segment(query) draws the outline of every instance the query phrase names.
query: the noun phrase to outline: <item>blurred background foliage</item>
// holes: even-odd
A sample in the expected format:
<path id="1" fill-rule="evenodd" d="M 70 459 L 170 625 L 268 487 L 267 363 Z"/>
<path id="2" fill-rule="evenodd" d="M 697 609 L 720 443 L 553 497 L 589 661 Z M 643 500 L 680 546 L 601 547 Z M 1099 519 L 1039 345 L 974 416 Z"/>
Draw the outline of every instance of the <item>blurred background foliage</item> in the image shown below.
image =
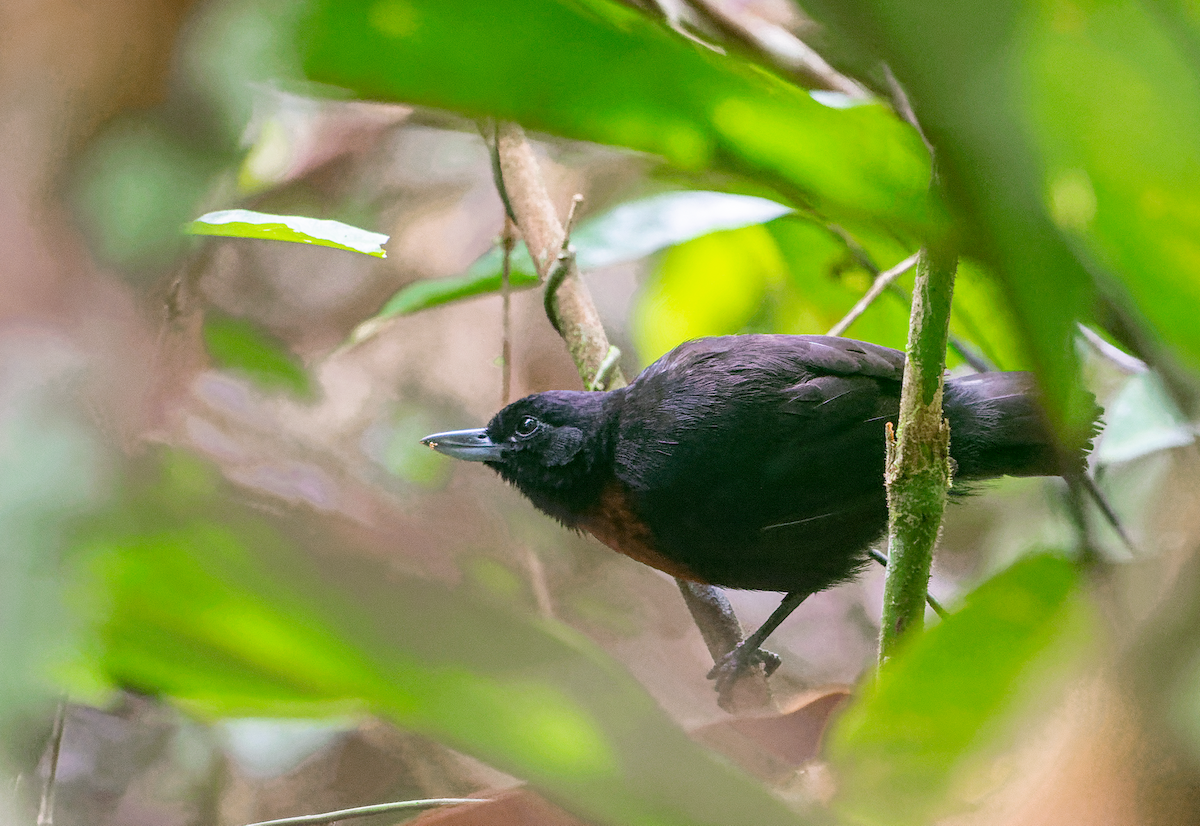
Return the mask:
<path id="1" fill-rule="evenodd" d="M 1186 4 L 1073 0 L 933 2 L 511 0 L 457 4 L 404 0 L 13 0 L 0 11 L 0 162 L 8 185 L 0 209 L 6 257 L 0 314 L 0 721 L 4 745 L 0 819 L 33 823 L 52 774 L 58 824 L 232 824 L 398 799 L 478 794 L 496 801 L 473 822 L 549 823 L 1185 823 L 1200 810 L 1200 542 L 1195 434 L 1199 328 L 1200 20 Z M 555 203 L 585 195 L 574 239 L 587 282 L 630 375 L 688 337 L 754 331 L 826 333 L 875 280 L 930 239 L 951 237 L 963 252 L 952 318 L 951 369 L 1035 369 L 1063 436 L 1079 438 L 1086 391 L 1106 407 L 1092 468 L 1134 542 L 1130 549 L 1092 512 L 1082 528 L 1057 481 L 1005 479 L 950 507 L 931 589 L 953 609 L 876 681 L 871 676 L 882 580 L 877 572 L 811 599 L 771 640 L 783 657 L 773 708 L 742 717 L 721 712 L 703 676 L 711 662 L 670 580 L 549 523 L 481 467 L 454 467 L 416 443 L 428 431 L 481 424 L 501 403 L 502 371 L 511 370 L 512 395 L 579 385 L 569 356 L 544 317 L 527 253 L 513 256 L 510 365 L 503 365 L 499 236 L 503 218 L 480 119 L 513 119 L 531 131 Z M 329 219 L 389 235 L 386 260 L 304 242 L 187 235 L 186 224 L 206 212 L 237 208 Z M 847 331 L 854 337 L 902 348 L 913 274 L 899 277 Z M 773 594 L 730 593 L 746 626 L 766 618 Z M 943 193 L 931 197 L 927 141 L 936 148 Z"/>

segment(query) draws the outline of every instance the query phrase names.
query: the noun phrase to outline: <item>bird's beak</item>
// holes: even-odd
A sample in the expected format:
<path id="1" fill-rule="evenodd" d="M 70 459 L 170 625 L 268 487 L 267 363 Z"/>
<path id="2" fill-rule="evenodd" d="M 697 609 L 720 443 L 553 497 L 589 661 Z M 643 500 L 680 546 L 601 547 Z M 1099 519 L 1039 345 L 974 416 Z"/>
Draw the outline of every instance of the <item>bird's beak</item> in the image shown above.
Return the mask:
<path id="1" fill-rule="evenodd" d="M 437 433 L 423 438 L 421 442 L 438 452 L 461 460 L 481 462 L 498 461 L 503 458 L 504 446 L 493 443 L 484 428 Z"/>

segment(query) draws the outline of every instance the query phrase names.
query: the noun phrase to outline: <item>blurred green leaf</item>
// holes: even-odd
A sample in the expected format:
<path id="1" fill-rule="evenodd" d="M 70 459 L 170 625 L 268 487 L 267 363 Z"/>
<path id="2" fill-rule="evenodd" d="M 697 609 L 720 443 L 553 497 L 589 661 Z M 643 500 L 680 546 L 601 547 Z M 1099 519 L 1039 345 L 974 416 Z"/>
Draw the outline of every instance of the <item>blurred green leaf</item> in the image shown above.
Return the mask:
<path id="1" fill-rule="evenodd" d="M 760 225 L 708 235 L 668 250 L 639 292 L 633 311 L 633 336 L 643 360 L 650 361 L 683 341 L 700 336 L 752 332 L 779 332 L 797 334 L 823 334 L 844 316 L 869 288 L 873 277 L 847 249 L 844 241 L 824 226 L 792 214 Z M 906 341 L 908 325 L 908 302 L 901 296 L 885 294 L 852 326 L 849 336 L 903 349 Z M 862 236 L 871 247 L 866 253 L 888 267 L 911 253 L 894 240 L 867 235 Z M 911 289 L 911 274 L 898 283 Z"/>
<path id="2" fill-rule="evenodd" d="M 239 505 L 219 488 L 206 497 L 189 473 L 159 472 L 132 488 L 125 508 L 85 531 L 76 576 L 77 606 L 87 607 L 94 638 L 90 663 L 114 683 L 167 696 L 196 711 L 219 715 L 336 715 L 368 711 L 435 738 L 523 778 L 591 822 L 677 824 L 751 822 L 765 826 L 797 823 L 797 817 L 759 785 L 690 741 L 630 677 L 598 649 L 562 625 L 520 616 L 469 589 L 450 590 L 431 581 L 399 579 L 362 556 L 335 550 L 306 529 L 296 530 L 322 551 L 307 558 L 261 516 Z M 177 486 L 182 483 L 190 504 L 182 506 Z"/>
<path id="3" fill-rule="evenodd" d="M 39 714 L 61 696 L 52 674 L 52 666 L 72 646 L 69 602 L 62 595 L 61 566 L 70 542 L 71 522 L 104 502 L 104 454 L 75 404 L 82 358 L 59 338 L 46 334 L 24 337 L 10 334 L 0 341 L 0 468 L 0 657 L 0 742 L 6 755 L 24 761 L 43 750 L 45 731 L 35 733 L 36 741 L 26 742 L 20 724 L 28 715 Z"/>
<path id="4" fill-rule="evenodd" d="M 625 203 L 595 218 L 584 221 L 571 236 L 579 267 L 585 271 L 637 260 L 667 247 L 716 231 L 766 222 L 790 212 L 789 208 L 763 198 L 715 192 L 686 191 L 661 194 Z M 360 325 L 351 339 L 359 341 L 373 334 L 386 319 L 462 299 L 499 291 L 501 287 L 502 252 L 497 246 L 480 258 L 461 276 L 418 281 L 399 290 L 373 318 Z M 510 283 L 516 289 L 537 284 L 536 268 L 523 242 L 515 247 L 510 263 Z"/>
<path id="5" fill-rule="evenodd" d="M 787 261 L 789 277 L 787 298 L 777 311 L 778 332 L 824 334 L 846 314 L 868 290 L 873 280 L 872 275 L 847 250 L 844 242 L 823 226 L 797 218 L 785 218 L 767 225 Z M 906 345 L 908 324 L 908 302 L 893 294 L 884 294 L 845 332 L 847 336 L 901 349 Z M 864 234 L 861 239 L 875 264 L 886 269 L 913 252 L 887 239 L 876 239 Z M 898 280 L 900 284 L 911 290 L 912 276 L 907 275 Z"/>
<path id="6" fill-rule="evenodd" d="M 825 333 L 849 311 L 868 290 L 874 278 L 827 227 L 793 215 L 767 224 L 785 259 L 790 273 L 789 289 L 775 312 L 775 330 L 791 333 Z M 966 259 L 960 261 L 951 320 L 951 333 L 980 350 L 993 363 L 1004 369 L 1023 369 L 1021 341 L 1007 310 L 1007 303 L 993 277 L 976 262 Z M 855 321 L 845 335 L 902 350 L 906 347 L 909 323 L 909 301 L 916 272 L 911 271 L 900 278 Z M 855 226 L 852 235 L 878 269 L 887 270 L 914 251 L 891 237 Z M 947 354 L 950 368 L 962 363 L 952 350 Z"/>
<path id="7" fill-rule="evenodd" d="M 240 373 L 267 390 L 282 389 L 301 396 L 307 396 L 311 391 L 309 376 L 301 363 L 289 352 L 284 344 L 248 320 L 210 314 L 204 319 L 203 335 L 206 348 L 217 367 Z"/>
<path id="8" fill-rule="evenodd" d="M 1113 464 L 1132 460 L 1158 451 L 1190 444 L 1196 440 L 1196 431 L 1178 409 L 1154 374 L 1146 372 L 1130 377 L 1115 399 L 1107 405 L 1105 412 L 1105 428 L 1099 445 L 1096 450 L 1096 459 L 1103 464 Z"/>
<path id="9" fill-rule="evenodd" d="M 190 107 L 204 106 L 209 128 L 217 133 L 217 138 L 234 147 L 245 140 L 248 120 L 263 96 L 277 93 L 282 81 L 300 74 L 294 47 L 279 36 L 280 29 L 293 24 L 299 9 L 292 0 L 225 0 L 196 6 L 189 26 L 184 31 L 180 46 L 191 91 L 201 100 L 189 99 Z"/>
<path id="10" fill-rule="evenodd" d="M 718 55 L 613 0 L 509 0 L 448 4 L 426 0 L 311 0 L 299 39 L 306 73 L 315 80 L 349 88 L 362 97 L 422 104 L 516 121 L 534 130 L 659 153 L 685 169 L 721 167 L 755 175 L 797 203 L 831 218 L 859 218 L 910 230 L 929 225 L 928 158 L 915 132 L 879 103 L 838 110 L 818 103 L 809 94 L 737 58 Z"/>
<path id="11" fill-rule="evenodd" d="M 964 258 L 960 260 L 955 283 L 951 320 L 951 333 L 972 344 L 999 370 L 1025 370 L 1032 369 L 1020 332 L 1010 312 L 1010 306 L 1001 285 L 990 271 L 976 260 Z"/>
<path id="12" fill-rule="evenodd" d="M 660 194 L 622 204 L 595 219 L 583 223 L 571 237 L 580 267 L 587 271 L 639 259 L 660 250 L 716 231 L 734 229 L 768 222 L 792 211 L 789 207 L 759 197 L 708 191 L 680 191 Z"/>
<path id="13" fill-rule="evenodd" d="M 580 268 L 587 271 L 638 260 L 668 247 L 714 232 L 765 223 L 793 211 L 788 207 L 759 197 L 708 191 L 679 191 L 660 194 L 624 203 L 596 217 L 583 221 L 572 234 L 571 241 Z M 495 247 L 472 265 L 467 274 L 499 274 L 502 261 L 501 250 Z M 531 275 L 536 271 L 526 248 L 520 243 L 513 257 L 512 268 Z"/>
<path id="14" fill-rule="evenodd" d="M 970 775 L 976 761 L 1005 736 L 1006 726 L 1031 705 L 1052 703 L 1057 679 L 1087 647 L 1090 612 L 1077 594 L 1077 570 L 1062 557 L 1042 554 L 1025 558 L 980 586 L 968 596 L 961 608 L 917 638 L 911 639 L 901 654 L 889 662 L 859 700 L 836 722 L 827 751 L 838 770 L 840 809 L 858 823 L 924 823 L 945 812 L 947 791 Z"/>
<path id="15" fill-rule="evenodd" d="M 1196 322 L 1200 291 L 1200 60 L 1194 46 L 1200 27 L 1195 19 L 1166 12 L 1171 4 L 1046 2 L 1038 5 L 1028 19 L 1020 91 L 1041 159 L 1040 184 L 1050 216 L 1086 259 L 1096 261 L 1108 276 L 1115 276 L 1157 334 L 1169 342 L 1193 368 L 1200 367 L 1200 326 Z M 1128 301 L 1119 291 L 1116 301 Z"/>
<path id="16" fill-rule="evenodd" d="M 170 261 L 184 246 L 178 229 L 196 213 L 196 206 L 225 159 L 210 147 L 192 141 L 149 116 L 121 120 L 108 127 L 88 149 L 80 166 L 77 183 L 77 202 L 85 225 L 103 259 L 128 267 L 160 266 Z"/>
<path id="17" fill-rule="evenodd" d="M 199 235 L 274 240 L 319 245 L 385 258 L 386 254 L 382 245 L 387 242 L 388 236 L 345 224 L 338 221 L 300 216 L 271 215 L 243 209 L 234 209 L 207 213 L 187 225 L 187 233 Z"/>

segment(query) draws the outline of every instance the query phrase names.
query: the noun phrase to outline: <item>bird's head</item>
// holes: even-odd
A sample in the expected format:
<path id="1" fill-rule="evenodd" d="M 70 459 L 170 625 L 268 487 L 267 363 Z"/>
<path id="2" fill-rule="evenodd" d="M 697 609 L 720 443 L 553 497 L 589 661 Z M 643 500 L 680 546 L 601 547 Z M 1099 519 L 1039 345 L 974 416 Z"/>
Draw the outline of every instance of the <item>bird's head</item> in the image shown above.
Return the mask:
<path id="1" fill-rule="evenodd" d="M 606 475 L 591 472 L 599 462 L 611 461 L 609 393 L 570 391 L 551 391 L 529 396 L 510 404 L 494 416 L 485 428 L 444 432 L 425 437 L 422 442 L 436 451 L 458 459 L 485 463 L 518 488 L 542 510 L 571 525 L 597 495 Z"/>

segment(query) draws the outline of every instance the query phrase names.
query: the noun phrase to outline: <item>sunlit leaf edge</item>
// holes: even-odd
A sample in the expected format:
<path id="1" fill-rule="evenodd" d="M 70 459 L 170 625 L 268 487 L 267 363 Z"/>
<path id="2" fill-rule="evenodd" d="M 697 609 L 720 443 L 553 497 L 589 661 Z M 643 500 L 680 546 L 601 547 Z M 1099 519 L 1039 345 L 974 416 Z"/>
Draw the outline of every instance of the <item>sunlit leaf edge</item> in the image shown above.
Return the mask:
<path id="1" fill-rule="evenodd" d="M 379 258 L 387 257 L 383 247 L 390 236 L 352 226 L 338 221 L 300 216 L 276 215 L 241 209 L 233 209 L 206 213 L 186 226 L 187 233 L 197 235 L 283 241 L 324 246 L 363 254 Z"/>

